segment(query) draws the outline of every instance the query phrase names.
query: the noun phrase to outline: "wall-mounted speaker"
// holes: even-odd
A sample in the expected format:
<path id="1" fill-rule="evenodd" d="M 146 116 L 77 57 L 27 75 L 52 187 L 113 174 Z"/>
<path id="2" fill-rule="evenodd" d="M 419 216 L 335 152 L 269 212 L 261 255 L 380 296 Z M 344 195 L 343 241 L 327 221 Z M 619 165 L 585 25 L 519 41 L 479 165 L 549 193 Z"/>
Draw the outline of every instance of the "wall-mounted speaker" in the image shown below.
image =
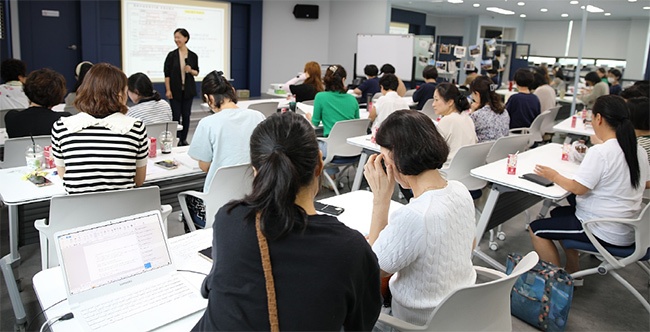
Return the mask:
<path id="1" fill-rule="evenodd" d="M 295 17 L 295 18 L 302 19 L 318 19 L 319 15 L 319 6 L 317 5 L 304 5 L 298 4 L 294 6 L 293 13 Z"/>

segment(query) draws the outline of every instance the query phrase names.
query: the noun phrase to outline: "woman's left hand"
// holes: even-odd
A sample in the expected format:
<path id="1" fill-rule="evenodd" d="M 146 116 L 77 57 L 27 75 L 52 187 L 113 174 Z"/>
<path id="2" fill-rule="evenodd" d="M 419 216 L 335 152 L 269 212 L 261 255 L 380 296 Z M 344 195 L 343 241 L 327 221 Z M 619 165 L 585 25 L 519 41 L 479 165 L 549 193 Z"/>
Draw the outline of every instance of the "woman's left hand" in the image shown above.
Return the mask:
<path id="1" fill-rule="evenodd" d="M 536 174 L 541 176 L 551 181 L 555 182 L 555 178 L 559 173 L 555 170 L 549 167 L 540 165 L 536 165 L 534 171 Z"/>
<path id="2" fill-rule="evenodd" d="M 370 156 L 364 167 L 364 174 L 369 184 L 374 196 L 376 202 L 383 202 L 390 201 L 393 193 L 395 184 L 394 169 L 392 165 L 384 162 L 386 169 L 385 173 L 382 164 L 384 157 L 380 154 L 375 154 Z"/>

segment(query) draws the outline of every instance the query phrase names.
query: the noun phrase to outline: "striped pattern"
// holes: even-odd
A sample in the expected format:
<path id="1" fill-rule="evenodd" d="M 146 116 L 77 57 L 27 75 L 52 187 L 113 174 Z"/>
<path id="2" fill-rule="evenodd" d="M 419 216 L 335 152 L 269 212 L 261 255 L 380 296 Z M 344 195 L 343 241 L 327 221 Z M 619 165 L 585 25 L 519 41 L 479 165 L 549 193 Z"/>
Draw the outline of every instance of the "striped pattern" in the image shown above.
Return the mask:
<path id="1" fill-rule="evenodd" d="M 129 109 L 126 115 L 132 117 L 136 118 L 140 120 L 146 125 L 163 122 L 172 121 L 172 113 L 170 105 L 166 101 L 162 99 L 158 101 L 153 100 L 141 102 L 135 105 Z"/>
<path id="2" fill-rule="evenodd" d="M 105 127 L 93 126 L 85 128 L 78 132 L 71 133 L 59 119 L 54 125 L 52 131 L 52 153 L 58 166 L 65 166 L 64 185 L 68 193 L 78 193 L 133 188 L 135 184 L 134 179 L 136 167 L 146 166 L 148 154 L 148 141 L 146 131 L 142 122 L 137 121 L 129 132 L 123 135 L 111 131 Z"/>
<path id="3" fill-rule="evenodd" d="M 637 137 L 637 143 L 646 151 L 648 156 L 648 160 L 650 161 L 650 136 L 641 136 Z"/>

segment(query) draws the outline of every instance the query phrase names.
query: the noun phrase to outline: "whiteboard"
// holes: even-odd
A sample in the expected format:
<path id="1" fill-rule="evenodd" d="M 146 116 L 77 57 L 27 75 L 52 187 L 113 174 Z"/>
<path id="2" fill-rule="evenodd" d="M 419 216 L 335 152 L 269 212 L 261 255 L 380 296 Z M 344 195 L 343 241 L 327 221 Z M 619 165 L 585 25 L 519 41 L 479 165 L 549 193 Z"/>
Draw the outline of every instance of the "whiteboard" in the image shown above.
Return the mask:
<path id="1" fill-rule="evenodd" d="M 127 76 L 140 72 L 144 73 L 154 82 L 164 82 L 163 68 L 166 57 L 169 52 L 177 48 L 174 42 L 174 31 L 178 28 L 185 28 L 191 36 L 186 46 L 198 56 L 200 73 L 196 80 L 200 81 L 205 75 L 214 70 L 220 70 L 229 78 L 230 64 L 230 3 L 187 0 L 178 1 L 172 0 L 122 0 L 122 68 Z"/>
<path id="2" fill-rule="evenodd" d="M 356 76 L 365 76 L 364 71 L 364 67 L 369 64 L 375 64 L 379 69 L 384 64 L 388 63 L 394 66 L 396 70 L 396 75 L 404 81 L 411 81 L 413 61 L 414 41 L 414 35 L 410 34 L 404 35 L 383 35 L 357 34 Z"/>

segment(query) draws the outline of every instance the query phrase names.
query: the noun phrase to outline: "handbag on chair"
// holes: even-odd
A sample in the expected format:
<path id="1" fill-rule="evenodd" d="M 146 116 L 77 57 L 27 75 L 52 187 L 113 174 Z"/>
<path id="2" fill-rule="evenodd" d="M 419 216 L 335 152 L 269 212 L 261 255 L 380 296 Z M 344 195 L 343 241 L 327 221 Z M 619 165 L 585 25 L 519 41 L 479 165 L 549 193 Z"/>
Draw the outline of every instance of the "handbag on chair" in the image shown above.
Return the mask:
<path id="1" fill-rule="evenodd" d="M 573 295 L 573 278 L 565 270 L 545 261 L 540 260 L 534 268 L 520 276 L 515 283 L 511 295 L 511 312 L 514 316 L 543 331 L 564 331 L 566 326 Z M 507 259 L 506 274 L 510 274 L 522 258 L 520 254 L 509 254 Z"/>

